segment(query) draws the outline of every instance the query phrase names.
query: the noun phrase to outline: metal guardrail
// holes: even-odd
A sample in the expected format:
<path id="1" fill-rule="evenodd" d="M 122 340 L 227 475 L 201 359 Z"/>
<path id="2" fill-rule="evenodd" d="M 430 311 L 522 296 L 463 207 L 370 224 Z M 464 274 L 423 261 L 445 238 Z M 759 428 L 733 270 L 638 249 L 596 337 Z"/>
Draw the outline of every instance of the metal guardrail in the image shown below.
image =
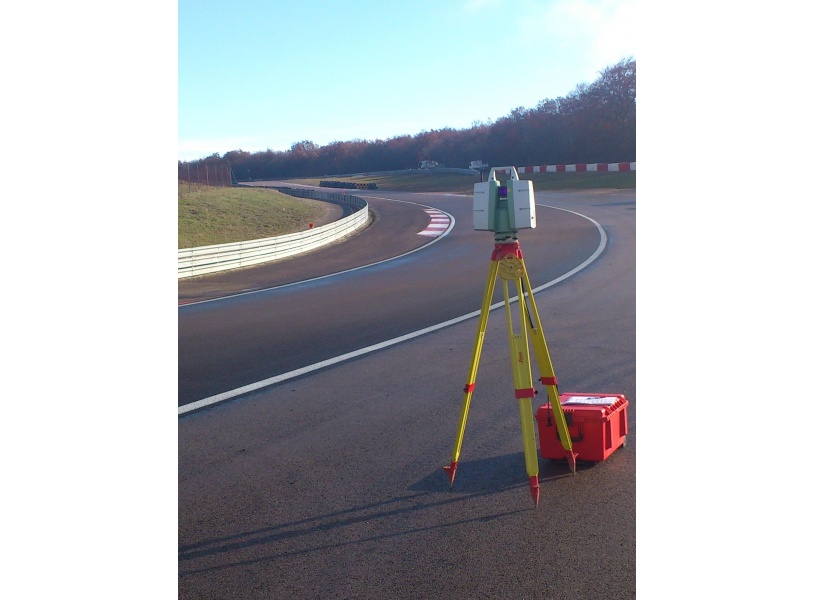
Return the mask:
<path id="1" fill-rule="evenodd" d="M 301 188 L 262 186 L 294 196 L 327 201 L 350 207 L 354 213 L 333 223 L 296 233 L 280 236 L 247 241 L 182 249 L 178 250 L 178 278 L 184 278 L 264 263 L 292 256 L 324 246 L 352 233 L 366 225 L 369 216 L 368 205 L 364 199 L 348 194 Z"/>

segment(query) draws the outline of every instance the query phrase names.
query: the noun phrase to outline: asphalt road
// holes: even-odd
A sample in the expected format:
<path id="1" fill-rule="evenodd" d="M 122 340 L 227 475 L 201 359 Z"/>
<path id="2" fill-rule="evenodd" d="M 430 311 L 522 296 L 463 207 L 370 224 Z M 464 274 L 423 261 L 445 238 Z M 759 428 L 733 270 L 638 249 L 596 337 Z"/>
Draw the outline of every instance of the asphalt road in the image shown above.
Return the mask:
<path id="1" fill-rule="evenodd" d="M 540 461 L 541 498 L 536 509 L 529 496 L 502 309 L 491 314 L 455 485 L 451 488 L 441 467 L 449 462 L 478 320 L 468 320 L 179 417 L 179 598 L 635 598 L 635 565 L 635 191 L 537 194 L 539 228 L 519 233 L 532 284 L 541 287 L 589 259 L 602 242 L 595 220 L 607 235 L 607 245 L 594 263 L 535 295 L 561 391 L 623 393 L 630 402 L 628 445 L 599 464 L 580 464 L 575 476 L 561 463 Z M 179 284 L 179 304 L 214 296 L 219 292 L 251 291 L 228 299 L 179 305 L 179 406 L 422 329 L 479 309 L 492 247 L 491 233 L 471 230 L 471 199 L 454 195 L 376 193 L 366 195 L 377 219 L 365 231 L 339 245 L 286 261 L 196 283 Z M 401 258 L 296 285 L 284 285 L 390 258 L 429 242 L 417 234 L 430 222 L 424 206 L 446 210 L 456 221 L 451 234 Z"/>
<path id="2" fill-rule="evenodd" d="M 414 194 L 388 194 L 397 201 L 367 195 L 375 217 L 374 223 L 350 241 L 293 260 L 258 268 L 180 282 L 180 302 L 215 297 L 220 290 L 245 293 L 215 302 L 184 304 L 179 310 L 179 405 L 183 405 L 413 332 L 479 309 L 493 245 L 492 233 L 472 230 L 471 199 L 461 196 L 433 196 Z M 529 236 L 520 236 L 532 283 L 549 281 L 582 263 L 595 251 L 601 237 L 598 229 L 589 221 L 566 211 L 540 208 L 542 225 Z M 428 238 L 417 235 L 431 220 L 424 207 L 429 203 L 453 216 L 457 225 L 442 239 L 427 246 Z M 345 271 L 394 257 L 399 258 L 324 279 L 325 274 Z M 312 281 L 293 286 L 284 285 L 304 278 Z M 424 245 L 421 252 L 408 253 Z"/>

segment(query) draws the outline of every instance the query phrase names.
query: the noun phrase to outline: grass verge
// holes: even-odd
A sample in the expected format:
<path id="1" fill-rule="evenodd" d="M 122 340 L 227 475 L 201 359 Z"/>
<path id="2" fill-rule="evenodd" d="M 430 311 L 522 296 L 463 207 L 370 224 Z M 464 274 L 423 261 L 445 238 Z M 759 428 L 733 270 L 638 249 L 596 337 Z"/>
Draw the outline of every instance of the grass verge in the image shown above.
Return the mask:
<path id="1" fill-rule="evenodd" d="M 287 234 L 308 229 L 309 224 L 320 219 L 327 211 L 325 203 L 315 200 L 292 197 L 270 189 L 226 188 L 178 184 L 178 249 L 251 240 Z"/>

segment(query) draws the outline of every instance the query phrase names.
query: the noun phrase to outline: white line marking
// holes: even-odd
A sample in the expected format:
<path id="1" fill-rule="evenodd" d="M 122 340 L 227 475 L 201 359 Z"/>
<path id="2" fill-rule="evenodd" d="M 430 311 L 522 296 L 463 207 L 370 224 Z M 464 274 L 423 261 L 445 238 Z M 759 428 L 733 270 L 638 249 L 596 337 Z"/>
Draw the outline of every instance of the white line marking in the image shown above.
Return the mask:
<path id="1" fill-rule="evenodd" d="M 178 305 L 179 309 L 204 303 L 221 301 L 226 299 L 299 285 L 319 280 L 344 274 L 392 261 L 427 248 L 449 234 L 453 229 L 456 222 L 453 216 L 437 209 L 433 209 L 447 216 L 450 220 L 450 225 L 448 229 L 440 234 L 433 233 L 437 238 L 415 249 L 387 259 L 338 272 L 274 287 L 247 291 L 222 297 L 186 303 Z M 415 202 L 371 196 L 362 196 L 376 199 L 413 204 L 425 208 L 429 208 L 424 205 Z"/>
<path id="2" fill-rule="evenodd" d="M 396 344 L 451 326 L 475 317 L 479 316 L 481 311 L 477 310 L 447 321 L 379 343 L 279 375 L 206 398 L 179 407 L 178 412 L 179 416 L 186 413 L 213 405 L 305 374 L 383 349 Z M 607 245 L 607 234 L 599 223 L 590 217 L 570 210 L 552 206 L 538 205 L 568 212 L 583 218 L 593 223 L 600 233 L 600 242 L 593 254 L 579 265 L 566 273 L 532 290 L 533 294 L 553 286 L 572 276 L 585 268 L 597 259 Z M 489 312 L 504 306 L 505 302 L 501 301 L 490 306 Z M 517 301 L 517 295 L 509 299 L 510 304 Z"/>

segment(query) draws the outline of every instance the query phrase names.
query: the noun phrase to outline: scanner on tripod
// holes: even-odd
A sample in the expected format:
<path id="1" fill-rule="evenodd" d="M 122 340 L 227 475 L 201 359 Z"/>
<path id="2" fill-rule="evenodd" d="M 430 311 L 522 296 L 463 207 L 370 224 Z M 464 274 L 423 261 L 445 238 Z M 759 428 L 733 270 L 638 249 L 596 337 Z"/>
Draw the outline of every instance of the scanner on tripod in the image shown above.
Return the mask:
<path id="1" fill-rule="evenodd" d="M 473 222 L 475 230 L 486 230 L 495 232 L 495 239 L 516 239 L 517 230 L 522 229 L 536 228 L 536 216 L 533 183 L 527 180 L 520 180 L 515 167 L 495 167 L 491 169 L 488 180 L 474 185 L 473 208 Z M 496 177 L 496 172 L 509 172 L 510 178 L 503 184 Z"/>

